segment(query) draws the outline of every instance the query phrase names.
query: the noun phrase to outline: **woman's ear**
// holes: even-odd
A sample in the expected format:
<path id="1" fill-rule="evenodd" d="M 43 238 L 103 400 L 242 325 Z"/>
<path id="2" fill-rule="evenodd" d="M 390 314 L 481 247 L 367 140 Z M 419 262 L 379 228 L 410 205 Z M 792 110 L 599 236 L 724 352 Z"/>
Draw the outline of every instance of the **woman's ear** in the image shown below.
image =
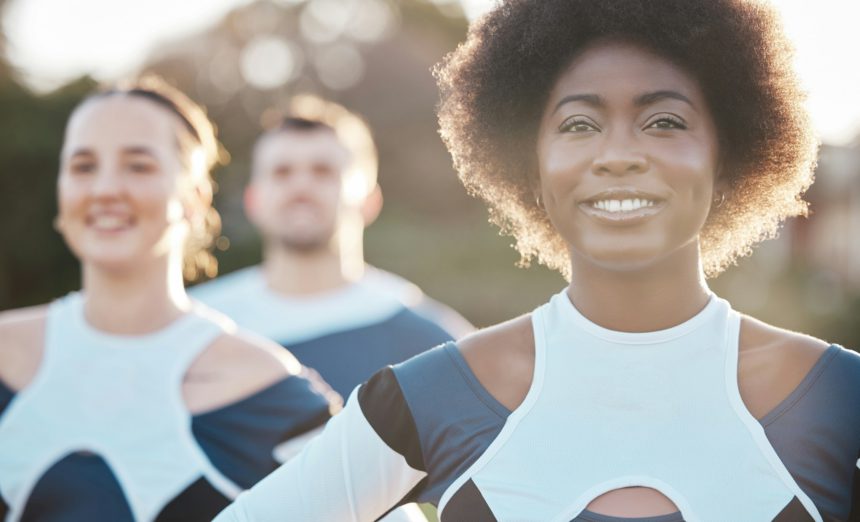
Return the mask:
<path id="1" fill-rule="evenodd" d="M 192 231 L 205 226 L 208 209 L 212 206 L 213 194 L 212 183 L 208 178 L 200 180 L 190 181 L 191 186 L 186 188 L 180 200 L 182 204 L 182 216 L 186 222 L 190 225 Z"/>
<path id="2" fill-rule="evenodd" d="M 377 183 L 367 196 L 361 208 L 361 212 L 365 228 L 371 224 L 376 220 L 380 213 L 383 205 L 383 198 L 380 186 Z"/>
<path id="3" fill-rule="evenodd" d="M 187 195 L 183 200 L 184 212 L 185 217 L 190 223 L 197 219 L 205 219 L 206 209 L 212 206 L 214 194 L 212 183 L 207 179 L 193 182 L 193 187 L 189 188 Z"/>
<path id="4" fill-rule="evenodd" d="M 731 188 L 731 185 L 726 176 L 722 176 L 718 174 L 714 182 L 712 201 L 711 209 L 717 208 L 721 207 L 727 198 Z"/>
<path id="5" fill-rule="evenodd" d="M 254 222 L 254 213 L 256 205 L 256 194 L 253 182 L 251 182 L 244 188 L 243 197 L 243 208 L 245 215 L 249 221 Z"/>
<path id="6" fill-rule="evenodd" d="M 731 183 L 728 174 L 728 159 L 723 154 L 719 154 L 716 165 L 714 175 L 712 203 L 712 208 L 719 208 L 725 201 L 731 189 Z"/>
<path id="7" fill-rule="evenodd" d="M 542 189 L 540 183 L 539 175 L 536 172 L 529 175 L 530 187 L 534 200 L 536 204 L 541 210 L 546 211 L 542 194 Z"/>

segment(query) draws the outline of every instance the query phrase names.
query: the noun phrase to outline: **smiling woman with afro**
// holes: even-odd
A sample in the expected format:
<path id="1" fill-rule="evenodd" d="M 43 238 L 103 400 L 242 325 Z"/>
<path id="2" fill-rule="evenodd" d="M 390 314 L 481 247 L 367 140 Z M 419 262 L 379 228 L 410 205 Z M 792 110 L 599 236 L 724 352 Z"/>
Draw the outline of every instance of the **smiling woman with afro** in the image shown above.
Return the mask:
<path id="1" fill-rule="evenodd" d="M 550 88 L 574 56 L 595 39 L 619 37 L 651 49 L 679 65 L 699 81 L 717 125 L 722 153 L 720 174 L 730 183 L 722 204 L 714 208 L 701 235 L 704 272 L 714 277 L 761 240 L 774 236 L 784 218 L 806 214 L 807 205 L 800 197 L 812 183 L 818 143 L 803 105 L 805 96 L 792 65 L 792 49 L 773 10 L 759 2 L 712 1 L 708 2 L 607 2 L 598 0 L 577 2 L 508 1 L 473 27 L 467 41 L 435 70 L 443 98 L 440 111 L 441 134 L 468 191 L 486 201 L 491 211 L 491 220 L 516 238 L 516 245 L 526 262 L 532 257 L 565 274 L 569 273 L 568 251 L 535 199 L 534 188 L 537 176 L 535 151 L 536 129 Z"/>
<path id="2" fill-rule="evenodd" d="M 465 42 L 435 70 L 441 91 L 440 130 L 467 190 L 488 203 L 492 221 L 514 237 L 525 262 L 533 258 L 566 274 L 570 284 L 531 313 L 488 328 L 380 371 L 354 391 L 345 408 L 306 450 L 240 498 L 215 522 L 271 520 L 280 515 L 300 520 L 375 520 L 401 501 L 435 503 L 441 522 L 542 521 L 779 522 L 860 520 L 860 355 L 839 346 L 763 323 L 738 312 L 708 288 L 704 275 L 716 275 L 761 240 L 775 234 L 782 220 L 807 212 L 801 196 L 811 183 L 817 147 L 791 60 L 792 50 L 771 7 L 753 0 L 506 0 L 474 24 Z"/>

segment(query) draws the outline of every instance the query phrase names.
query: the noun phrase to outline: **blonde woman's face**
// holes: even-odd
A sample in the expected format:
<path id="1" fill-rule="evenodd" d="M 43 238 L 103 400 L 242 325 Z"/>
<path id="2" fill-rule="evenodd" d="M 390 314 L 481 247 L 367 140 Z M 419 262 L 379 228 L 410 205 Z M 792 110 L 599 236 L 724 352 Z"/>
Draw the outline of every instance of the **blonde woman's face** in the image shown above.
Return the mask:
<path id="1" fill-rule="evenodd" d="M 552 91 L 542 119 L 537 148 L 541 195 L 552 223 L 568 244 L 573 262 L 590 262 L 611 269 L 634 270 L 661 260 L 682 249 L 698 248 L 698 236 L 710 211 L 718 162 L 718 133 L 700 87 L 692 77 L 675 64 L 642 48 L 622 43 L 602 43 L 584 51 L 561 76 Z"/>
<path id="2" fill-rule="evenodd" d="M 183 167 L 179 157 L 176 133 L 177 117 L 150 101 L 122 95 L 114 95 L 89 101 L 74 113 L 67 126 L 58 181 L 59 228 L 68 245 L 81 262 L 112 271 L 129 271 L 146 262 L 176 254 L 180 255 L 188 227 L 181 198 Z"/>

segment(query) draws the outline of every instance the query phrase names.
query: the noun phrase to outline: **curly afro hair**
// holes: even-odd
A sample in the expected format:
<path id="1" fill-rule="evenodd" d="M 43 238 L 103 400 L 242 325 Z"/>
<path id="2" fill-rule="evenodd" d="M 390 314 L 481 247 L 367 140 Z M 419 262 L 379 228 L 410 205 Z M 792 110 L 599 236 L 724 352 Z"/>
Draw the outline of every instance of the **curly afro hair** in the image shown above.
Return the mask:
<path id="1" fill-rule="evenodd" d="M 547 98 L 558 77 L 578 54 L 597 39 L 615 39 L 639 44 L 674 62 L 698 80 L 718 128 L 724 177 L 729 185 L 723 204 L 713 208 L 700 234 L 703 269 L 711 278 L 751 251 L 753 244 L 775 235 L 784 218 L 806 214 L 808 204 L 800 198 L 812 182 L 818 144 L 803 104 L 805 96 L 792 66 L 793 50 L 772 7 L 756 0 L 507 0 L 472 25 L 467 40 L 434 69 L 441 93 L 439 111 L 440 133 L 468 192 L 485 200 L 490 210 L 490 220 L 514 238 L 524 266 L 534 258 L 569 278 L 570 264 L 568 248 L 536 201 L 533 188 L 537 178 L 536 143 L 538 126 Z"/>

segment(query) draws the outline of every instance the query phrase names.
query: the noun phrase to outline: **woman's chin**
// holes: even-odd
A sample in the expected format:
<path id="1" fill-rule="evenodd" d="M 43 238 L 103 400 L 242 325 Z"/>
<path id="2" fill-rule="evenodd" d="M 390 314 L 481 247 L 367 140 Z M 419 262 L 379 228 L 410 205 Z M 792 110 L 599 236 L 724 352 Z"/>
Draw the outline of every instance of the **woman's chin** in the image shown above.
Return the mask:
<path id="1" fill-rule="evenodd" d="M 102 252 L 90 254 L 84 253 L 78 257 L 82 265 L 89 270 L 95 270 L 104 273 L 118 275 L 129 274 L 141 269 L 146 263 L 145 259 L 153 257 L 147 253 L 137 252 Z"/>
<path id="2" fill-rule="evenodd" d="M 574 264 L 584 262 L 602 270 L 624 273 L 630 273 L 647 270 L 657 265 L 664 256 L 653 249 L 633 249 L 629 248 L 612 248 L 592 249 L 575 256 Z"/>

